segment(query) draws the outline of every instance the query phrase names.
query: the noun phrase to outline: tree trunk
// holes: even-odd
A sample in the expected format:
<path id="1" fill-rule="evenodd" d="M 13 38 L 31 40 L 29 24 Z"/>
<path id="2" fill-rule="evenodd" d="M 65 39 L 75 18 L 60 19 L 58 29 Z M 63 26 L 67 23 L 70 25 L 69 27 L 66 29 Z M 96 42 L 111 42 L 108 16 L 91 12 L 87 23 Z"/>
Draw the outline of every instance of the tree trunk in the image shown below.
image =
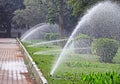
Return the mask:
<path id="1" fill-rule="evenodd" d="M 64 3 L 63 0 L 60 0 L 59 7 L 59 24 L 60 30 L 61 38 L 64 38 L 64 17 L 63 12 L 64 8 L 63 10 Z"/>
<path id="2" fill-rule="evenodd" d="M 7 25 L 6 31 L 7 29 L 7 35 L 6 33 L 8 39 L 9 38 L 11 37 L 11 24 L 9 22 Z"/>

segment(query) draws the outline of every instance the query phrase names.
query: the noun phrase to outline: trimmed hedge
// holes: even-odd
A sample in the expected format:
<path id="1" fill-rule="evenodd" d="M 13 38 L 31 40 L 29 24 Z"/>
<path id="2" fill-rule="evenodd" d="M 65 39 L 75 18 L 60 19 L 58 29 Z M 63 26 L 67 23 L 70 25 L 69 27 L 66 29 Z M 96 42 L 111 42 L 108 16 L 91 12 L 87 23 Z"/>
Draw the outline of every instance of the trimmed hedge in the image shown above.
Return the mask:
<path id="1" fill-rule="evenodd" d="M 96 53 L 99 57 L 100 55 L 100 62 L 103 62 L 112 63 L 112 60 L 115 55 L 116 55 L 119 45 L 119 44 L 116 40 L 107 38 L 101 38 L 94 40 L 92 44 L 92 48 L 94 53 Z"/>

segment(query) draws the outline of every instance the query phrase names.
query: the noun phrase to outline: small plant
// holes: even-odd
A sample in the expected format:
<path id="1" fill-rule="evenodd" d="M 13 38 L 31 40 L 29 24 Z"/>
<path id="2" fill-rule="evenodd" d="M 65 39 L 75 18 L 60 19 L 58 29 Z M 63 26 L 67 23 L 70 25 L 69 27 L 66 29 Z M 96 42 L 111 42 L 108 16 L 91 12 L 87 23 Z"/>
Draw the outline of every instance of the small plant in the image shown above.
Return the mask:
<path id="1" fill-rule="evenodd" d="M 118 49 L 119 44 L 116 40 L 105 38 L 101 38 L 94 40 L 92 44 L 93 50 L 94 54 L 95 52 L 99 57 L 100 55 L 100 61 L 102 62 L 106 62 L 111 63 L 113 58 L 116 54 Z"/>
<path id="2" fill-rule="evenodd" d="M 88 82 L 90 84 L 119 84 L 120 82 L 120 73 L 118 76 L 118 74 L 114 72 L 109 72 L 103 73 L 97 72 L 99 73 L 91 73 L 87 75 L 83 74 L 82 73 L 81 80 Z"/>

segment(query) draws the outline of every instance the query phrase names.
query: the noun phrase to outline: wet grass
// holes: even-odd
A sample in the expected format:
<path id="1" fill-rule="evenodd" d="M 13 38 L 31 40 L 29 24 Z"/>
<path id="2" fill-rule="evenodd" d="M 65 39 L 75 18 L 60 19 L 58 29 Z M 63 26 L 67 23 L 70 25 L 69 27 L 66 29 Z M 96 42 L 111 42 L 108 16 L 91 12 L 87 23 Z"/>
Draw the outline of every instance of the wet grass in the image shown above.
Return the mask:
<path id="1" fill-rule="evenodd" d="M 44 51 L 55 49 L 57 48 L 58 50 L 58 47 L 48 47 L 44 46 L 40 47 L 27 47 L 26 45 L 28 44 L 24 44 L 28 52 L 29 52 L 31 56 L 46 78 L 47 79 L 49 84 L 120 84 L 120 53 L 120 49 L 118 52 L 116 56 L 113 61 L 115 62 L 113 63 L 102 63 L 98 62 L 98 56 L 85 54 L 84 55 L 74 54 L 74 53 L 67 57 L 66 58 L 58 68 L 55 73 L 54 76 L 50 77 L 50 72 L 54 63 L 55 59 L 59 56 L 54 56 L 54 55 L 50 53 L 49 55 L 48 53 L 45 55 L 42 54 L 36 55 L 32 53 L 39 51 Z M 93 56 L 91 60 L 91 58 L 88 58 L 92 56 Z"/>

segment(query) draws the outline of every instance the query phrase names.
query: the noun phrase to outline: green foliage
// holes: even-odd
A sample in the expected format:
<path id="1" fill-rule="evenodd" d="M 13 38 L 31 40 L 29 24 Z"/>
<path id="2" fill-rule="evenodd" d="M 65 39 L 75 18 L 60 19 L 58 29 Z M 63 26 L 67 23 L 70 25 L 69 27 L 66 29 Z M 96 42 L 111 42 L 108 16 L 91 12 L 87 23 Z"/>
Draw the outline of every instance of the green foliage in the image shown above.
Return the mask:
<path id="1" fill-rule="evenodd" d="M 72 7 L 72 14 L 75 16 L 79 16 L 79 15 L 84 13 L 86 10 L 88 8 L 92 5 L 98 2 L 99 1 L 104 1 L 102 0 L 68 0 L 68 4 Z"/>
<path id="2" fill-rule="evenodd" d="M 48 8 L 47 21 L 48 22 L 51 24 L 54 24 L 56 20 L 56 16 L 55 18 L 56 14 L 55 16 L 55 10 L 51 8 Z"/>
<path id="3" fill-rule="evenodd" d="M 120 74 L 114 73 L 116 72 L 112 72 L 100 73 L 98 71 L 97 75 L 96 73 L 91 73 L 87 75 L 86 74 L 82 74 L 81 79 L 82 80 L 88 82 L 90 84 L 119 84 L 120 82 Z"/>
<path id="4" fill-rule="evenodd" d="M 25 25 L 25 27 L 32 26 L 33 26 L 39 23 L 48 22 L 52 24 L 55 23 L 59 24 L 59 25 L 61 29 L 61 36 L 64 34 L 62 34 L 63 30 L 62 29 L 68 29 L 66 30 L 71 31 L 74 26 L 75 26 L 79 16 L 83 14 L 83 13 L 88 7 L 92 5 L 98 1 L 102 1 L 100 0 L 93 0 L 95 1 L 91 0 L 24 0 L 24 3 L 26 7 L 27 8 L 23 10 L 19 10 L 14 13 L 15 15 L 14 19 L 13 17 L 13 23 L 14 21 L 15 25 L 20 26 L 20 28 L 24 28 L 24 26 L 21 27 L 21 25 Z M 18 14 L 19 13 L 21 14 Z"/>
<path id="5" fill-rule="evenodd" d="M 103 62 L 112 62 L 113 57 L 116 55 L 119 45 L 117 41 L 112 39 L 104 38 L 100 38 L 95 40 L 94 40 L 92 44 L 93 50 L 99 57 L 100 55 L 100 61 Z"/>
<path id="6" fill-rule="evenodd" d="M 46 33 L 45 36 L 46 40 L 54 40 L 60 37 L 59 36 L 57 33 Z"/>
<path id="7" fill-rule="evenodd" d="M 73 9 L 73 13 L 71 13 L 75 16 L 80 15 L 78 14 L 83 13 L 83 8 L 81 8 L 81 0 L 68 0 L 68 4 L 70 4 Z"/>
<path id="8" fill-rule="evenodd" d="M 26 6 L 26 9 L 22 10 L 18 10 L 14 12 L 15 17 L 14 15 L 13 20 L 13 22 L 19 26 L 26 25 L 33 26 L 37 24 L 45 22 L 46 18 L 47 9 L 43 3 L 42 4 L 41 0 L 35 0 L 37 1 L 33 0 L 25 0 L 24 2 Z"/>
<path id="9" fill-rule="evenodd" d="M 14 24 L 15 23 L 18 25 L 28 24 L 29 21 L 27 19 L 29 15 L 28 11 L 29 12 L 30 11 L 25 9 L 25 11 L 23 10 L 16 10 L 14 13 L 15 16 L 14 16 L 12 20 Z"/>

